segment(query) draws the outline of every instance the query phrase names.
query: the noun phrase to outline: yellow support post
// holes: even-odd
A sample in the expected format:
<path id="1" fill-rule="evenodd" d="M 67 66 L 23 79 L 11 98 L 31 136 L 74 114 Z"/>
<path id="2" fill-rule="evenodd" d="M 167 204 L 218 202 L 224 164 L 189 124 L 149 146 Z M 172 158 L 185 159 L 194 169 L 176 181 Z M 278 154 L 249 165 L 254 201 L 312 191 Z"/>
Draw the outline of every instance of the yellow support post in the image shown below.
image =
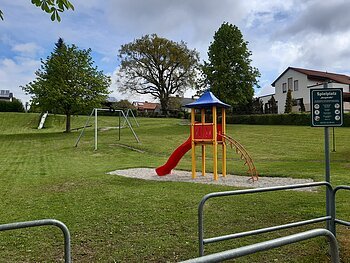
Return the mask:
<path id="1" fill-rule="evenodd" d="M 226 164 L 226 160 L 227 158 L 226 153 L 227 149 L 226 145 L 225 138 L 222 137 L 222 173 L 223 177 L 226 177 L 226 169 L 227 171 Z M 226 115 L 225 108 L 222 108 L 222 134 L 226 134 Z"/>
<path id="2" fill-rule="evenodd" d="M 191 111 L 191 147 L 192 165 L 192 179 L 195 179 L 196 177 L 196 165 L 195 148 L 194 130 L 195 120 L 195 108 L 192 108 Z"/>
<path id="3" fill-rule="evenodd" d="M 202 176 L 205 176 L 206 170 L 206 147 L 203 143 L 202 145 Z M 203 109 L 205 108 L 201 109 L 201 123 L 204 124 L 205 122 L 205 109 Z"/>
<path id="4" fill-rule="evenodd" d="M 213 168 L 214 180 L 218 180 L 218 164 L 217 159 L 218 161 L 217 146 L 217 111 L 216 106 L 214 106 L 212 107 L 213 123 L 213 160 Z"/>

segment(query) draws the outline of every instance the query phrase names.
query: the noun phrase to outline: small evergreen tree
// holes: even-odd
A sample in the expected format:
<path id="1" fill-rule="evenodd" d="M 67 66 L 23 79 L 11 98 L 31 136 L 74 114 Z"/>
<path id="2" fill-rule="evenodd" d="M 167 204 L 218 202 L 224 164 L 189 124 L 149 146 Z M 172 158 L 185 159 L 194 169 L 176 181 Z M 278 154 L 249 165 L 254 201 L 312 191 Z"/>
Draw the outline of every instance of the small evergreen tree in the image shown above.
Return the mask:
<path id="1" fill-rule="evenodd" d="M 292 97 L 291 90 L 288 90 L 286 98 L 285 107 L 284 113 L 291 113 L 292 111 L 293 101 Z"/>
<path id="2" fill-rule="evenodd" d="M 305 112 L 306 111 L 305 106 L 303 102 L 303 99 L 301 99 L 300 104 L 300 110 L 301 112 Z"/>
<path id="3" fill-rule="evenodd" d="M 268 102 L 268 112 L 265 113 L 277 114 L 278 112 L 278 108 L 277 103 L 273 95 L 272 95 L 269 101 Z"/>
<path id="4" fill-rule="evenodd" d="M 252 102 L 252 113 L 255 114 L 262 114 L 263 112 L 263 103 L 261 99 L 259 98 L 254 98 Z"/>

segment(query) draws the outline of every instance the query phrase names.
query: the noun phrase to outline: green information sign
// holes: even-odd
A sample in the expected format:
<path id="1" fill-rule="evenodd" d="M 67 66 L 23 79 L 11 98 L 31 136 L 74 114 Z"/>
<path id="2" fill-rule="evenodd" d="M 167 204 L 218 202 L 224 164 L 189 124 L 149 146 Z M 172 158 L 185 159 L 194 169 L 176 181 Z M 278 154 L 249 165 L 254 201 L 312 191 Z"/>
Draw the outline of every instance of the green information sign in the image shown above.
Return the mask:
<path id="1" fill-rule="evenodd" d="M 343 125 L 343 90 L 339 88 L 324 88 L 322 89 L 311 89 L 310 92 L 311 104 L 311 108 L 312 126 L 317 127 L 335 127 Z"/>

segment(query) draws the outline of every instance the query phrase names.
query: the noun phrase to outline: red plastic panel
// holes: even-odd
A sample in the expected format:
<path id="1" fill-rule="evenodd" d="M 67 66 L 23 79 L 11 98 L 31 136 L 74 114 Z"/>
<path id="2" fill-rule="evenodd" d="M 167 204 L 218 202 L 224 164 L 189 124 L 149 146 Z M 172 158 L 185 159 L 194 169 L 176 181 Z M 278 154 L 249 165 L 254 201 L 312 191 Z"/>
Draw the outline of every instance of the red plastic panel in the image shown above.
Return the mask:
<path id="1" fill-rule="evenodd" d="M 194 129 L 194 139 L 197 140 L 212 140 L 213 138 L 213 124 L 195 124 Z"/>

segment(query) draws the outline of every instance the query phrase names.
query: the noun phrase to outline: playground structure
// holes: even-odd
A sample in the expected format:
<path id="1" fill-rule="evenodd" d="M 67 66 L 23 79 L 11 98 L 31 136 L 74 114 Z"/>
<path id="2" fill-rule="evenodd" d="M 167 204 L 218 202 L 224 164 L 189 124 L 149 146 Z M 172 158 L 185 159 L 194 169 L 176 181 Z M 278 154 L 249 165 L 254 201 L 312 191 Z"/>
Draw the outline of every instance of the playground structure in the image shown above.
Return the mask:
<path id="1" fill-rule="evenodd" d="M 42 114 L 40 120 L 38 127 L 38 129 L 42 129 L 44 126 L 46 119 L 48 115 L 48 112 L 46 112 Z"/>
<path id="2" fill-rule="evenodd" d="M 104 111 L 113 112 L 118 114 L 118 125 L 119 126 L 113 127 L 118 129 L 119 133 L 118 138 L 119 141 L 120 139 L 120 129 L 125 127 L 125 125 L 130 129 L 135 139 L 139 144 L 141 142 L 140 141 L 128 118 L 130 113 L 133 118 L 136 125 L 139 126 L 139 124 L 136 119 L 133 113 L 129 108 L 126 113 L 126 115 L 123 110 L 112 110 L 108 109 L 94 108 L 88 118 L 75 144 L 75 147 L 77 147 L 87 127 L 91 127 L 90 122 L 90 121 L 93 115 L 95 120 L 94 125 L 94 135 L 95 133 L 94 140 L 94 146 L 95 144 L 94 150 L 97 150 L 98 146 L 98 112 L 100 111 Z M 124 121 L 122 126 L 121 124 L 121 117 Z"/>
<path id="3" fill-rule="evenodd" d="M 191 124 L 190 137 L 173 152 L 166 163 L 156 169 L 157 175 L 162 176 L 170 174 L 172 169 L 174 169 L 185 153 L 191 150 L 192 168 L 192 178 L 196 179 L 196 146 L 201 146 L 202 162 L 201 164 L 202 176 L 205 176 L 206 170 L 206 146 L 211 145 L 213 148 L 213 168 L 214 180 L 218 180 L 218 146 L 222 145 L 222 176 L 225 177 L 227 171 L 226 164 L 227 144 L 228 142 L 232 149 L 234 147 L 236 151 L 248 167 L 248 173 L 250 174 L 253 181 L 258 180 L 258 174 L 252 159 L 244 147 L 238 142 L 226 134 L 226 108 L 231 107 L 227 104 L 222 102 L 213 95 L 210 91 L 207 91 L 196 101 L 185 106 L 191 109 Z M 200 112 L 200 122 L 196 122 L 196 111 Z M 211 122 L 206 122 L 208 118 Z"/>

